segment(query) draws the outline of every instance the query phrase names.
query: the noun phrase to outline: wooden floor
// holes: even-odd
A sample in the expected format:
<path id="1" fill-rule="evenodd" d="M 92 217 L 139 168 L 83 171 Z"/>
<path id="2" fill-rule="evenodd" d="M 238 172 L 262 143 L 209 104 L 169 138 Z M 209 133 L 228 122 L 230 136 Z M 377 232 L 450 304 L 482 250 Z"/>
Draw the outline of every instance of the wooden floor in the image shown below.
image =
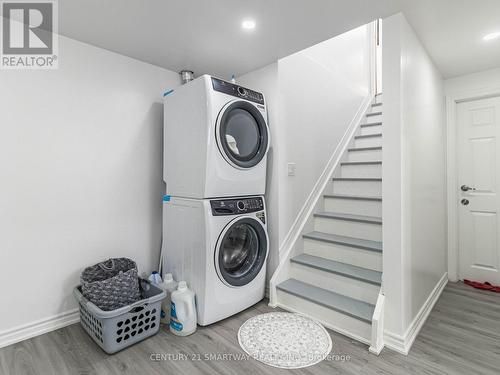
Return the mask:
<path id="1" fill-rule="evenodd" d="M 243 354 L 237 342 L 237 332 L 241 324 L 249 317 L 272 310 L 263 302 L 218 324 L 200 329 L 193 335 L 185 338 L 175 337 L 163 330 L 155 336 L 112 356 L 108 356 L 95 345 L 78 324 L 73 325 L 35 338 L 0 349 L 0 374 L 18 375 L 29 374 L 97 374 L 101 375 L 114 374 L 188 374 L 302 374 L 306 375 L 325 374 L 397 374 L 460 374 L 475 375 L 500 373 L 500 294 L 478 291 L 464 285 L 450 283 L 444 291 L 408 355 L 403 356 L 385 348 L 379 357 L 368 353 L 366 345 L 354 342 L 342 335 L 331 332 L 333 343 L 333 353 L 350 356 L 349 360 L 328 360 L 308 368 L 296 370 L 283 370 L 267 366 L 252 359 L 245 360 L 223 359 L 222 354 Z M 155 353 L 170 355 L 173 359 L 164 361 L 154 361 L 149 358 Z"/>

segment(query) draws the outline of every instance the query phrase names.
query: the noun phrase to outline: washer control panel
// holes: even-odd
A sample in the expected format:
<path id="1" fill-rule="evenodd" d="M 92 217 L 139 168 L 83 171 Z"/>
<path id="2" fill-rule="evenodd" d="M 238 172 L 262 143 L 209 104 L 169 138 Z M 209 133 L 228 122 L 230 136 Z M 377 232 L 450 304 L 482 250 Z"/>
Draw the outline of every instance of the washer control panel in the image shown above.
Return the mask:
<path id="1" fill-rule="evenodd" d="M 211 200 L 210 202 L 213 216 L 237 215 L 251 213 L 264 210 L 264 203 L 263 198 L 259 197 L 253 197 L 251 198 L 228 199 L 220 200 Z"/>
<path id="2" fill-rule="evenodd" d="M 214 90 L 230 95 L 247 100 L 260 104 L 264 104 L 264 98 L 263 94 L 225 81 L 212 77 L 212 85 Z"/>

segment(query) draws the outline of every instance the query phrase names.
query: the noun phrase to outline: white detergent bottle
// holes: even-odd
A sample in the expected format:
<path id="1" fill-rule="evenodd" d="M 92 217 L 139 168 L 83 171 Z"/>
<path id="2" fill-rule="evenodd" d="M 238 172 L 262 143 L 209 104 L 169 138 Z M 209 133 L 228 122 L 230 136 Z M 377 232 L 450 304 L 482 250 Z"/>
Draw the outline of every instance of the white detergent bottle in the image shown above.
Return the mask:
<path id="1" fill-rule="evenodd" d="M 186 336 L 195 332 L 197 327 L 197 318 L 195 306 L 195 293 L 189 289 L 185 281 L 180 281 L 177 289 L 172 293 L 171 298 L 170 330 L 174 334 L 180 336 Z"/>
<path id="2" fill-rule="evenodd" d="M 160 287 L 166 292 L 166 296 L 161 304 L 161 309 L 160 322 L 169 326 L 170 322 L 171 296 L 172 292 L 176 290 L 177 286 L 177 282 L 173 278 L 172 273 L 168 273 L 163 275 L 163 281 Z"/>

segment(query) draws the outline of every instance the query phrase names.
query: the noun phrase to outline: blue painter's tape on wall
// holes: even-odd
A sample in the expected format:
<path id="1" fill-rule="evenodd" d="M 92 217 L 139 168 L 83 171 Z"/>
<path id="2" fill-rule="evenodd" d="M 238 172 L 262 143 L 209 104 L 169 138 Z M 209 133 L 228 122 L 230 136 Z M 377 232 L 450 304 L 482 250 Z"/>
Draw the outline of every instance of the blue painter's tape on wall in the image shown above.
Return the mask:
<path id="1" fill-rule="evenodd" d="M 165 97 L 172 93 L 174 90 L 173 89 L 166 91 L 163 95 L 163 97 Z"/>
<path id="2" fill-rule="evenodd" d="M 163 201 L 165 202 L 169 202 L 171 197 L 170 195 L 164 195 L 163 197 Z"/>

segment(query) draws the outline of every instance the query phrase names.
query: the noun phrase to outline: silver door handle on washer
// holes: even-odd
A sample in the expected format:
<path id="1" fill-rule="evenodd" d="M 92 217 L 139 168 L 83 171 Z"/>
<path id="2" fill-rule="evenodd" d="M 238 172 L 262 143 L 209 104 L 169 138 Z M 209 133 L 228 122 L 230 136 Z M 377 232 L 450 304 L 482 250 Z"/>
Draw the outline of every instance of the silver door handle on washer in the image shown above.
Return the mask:
<path id="1" fill-rule="evenodd" d="M 461 190 L 465 192 L 471 190 L 476 190 L 476 188 L 467 186 L 468 185 L 462 185 L 461 188 Z"/>

